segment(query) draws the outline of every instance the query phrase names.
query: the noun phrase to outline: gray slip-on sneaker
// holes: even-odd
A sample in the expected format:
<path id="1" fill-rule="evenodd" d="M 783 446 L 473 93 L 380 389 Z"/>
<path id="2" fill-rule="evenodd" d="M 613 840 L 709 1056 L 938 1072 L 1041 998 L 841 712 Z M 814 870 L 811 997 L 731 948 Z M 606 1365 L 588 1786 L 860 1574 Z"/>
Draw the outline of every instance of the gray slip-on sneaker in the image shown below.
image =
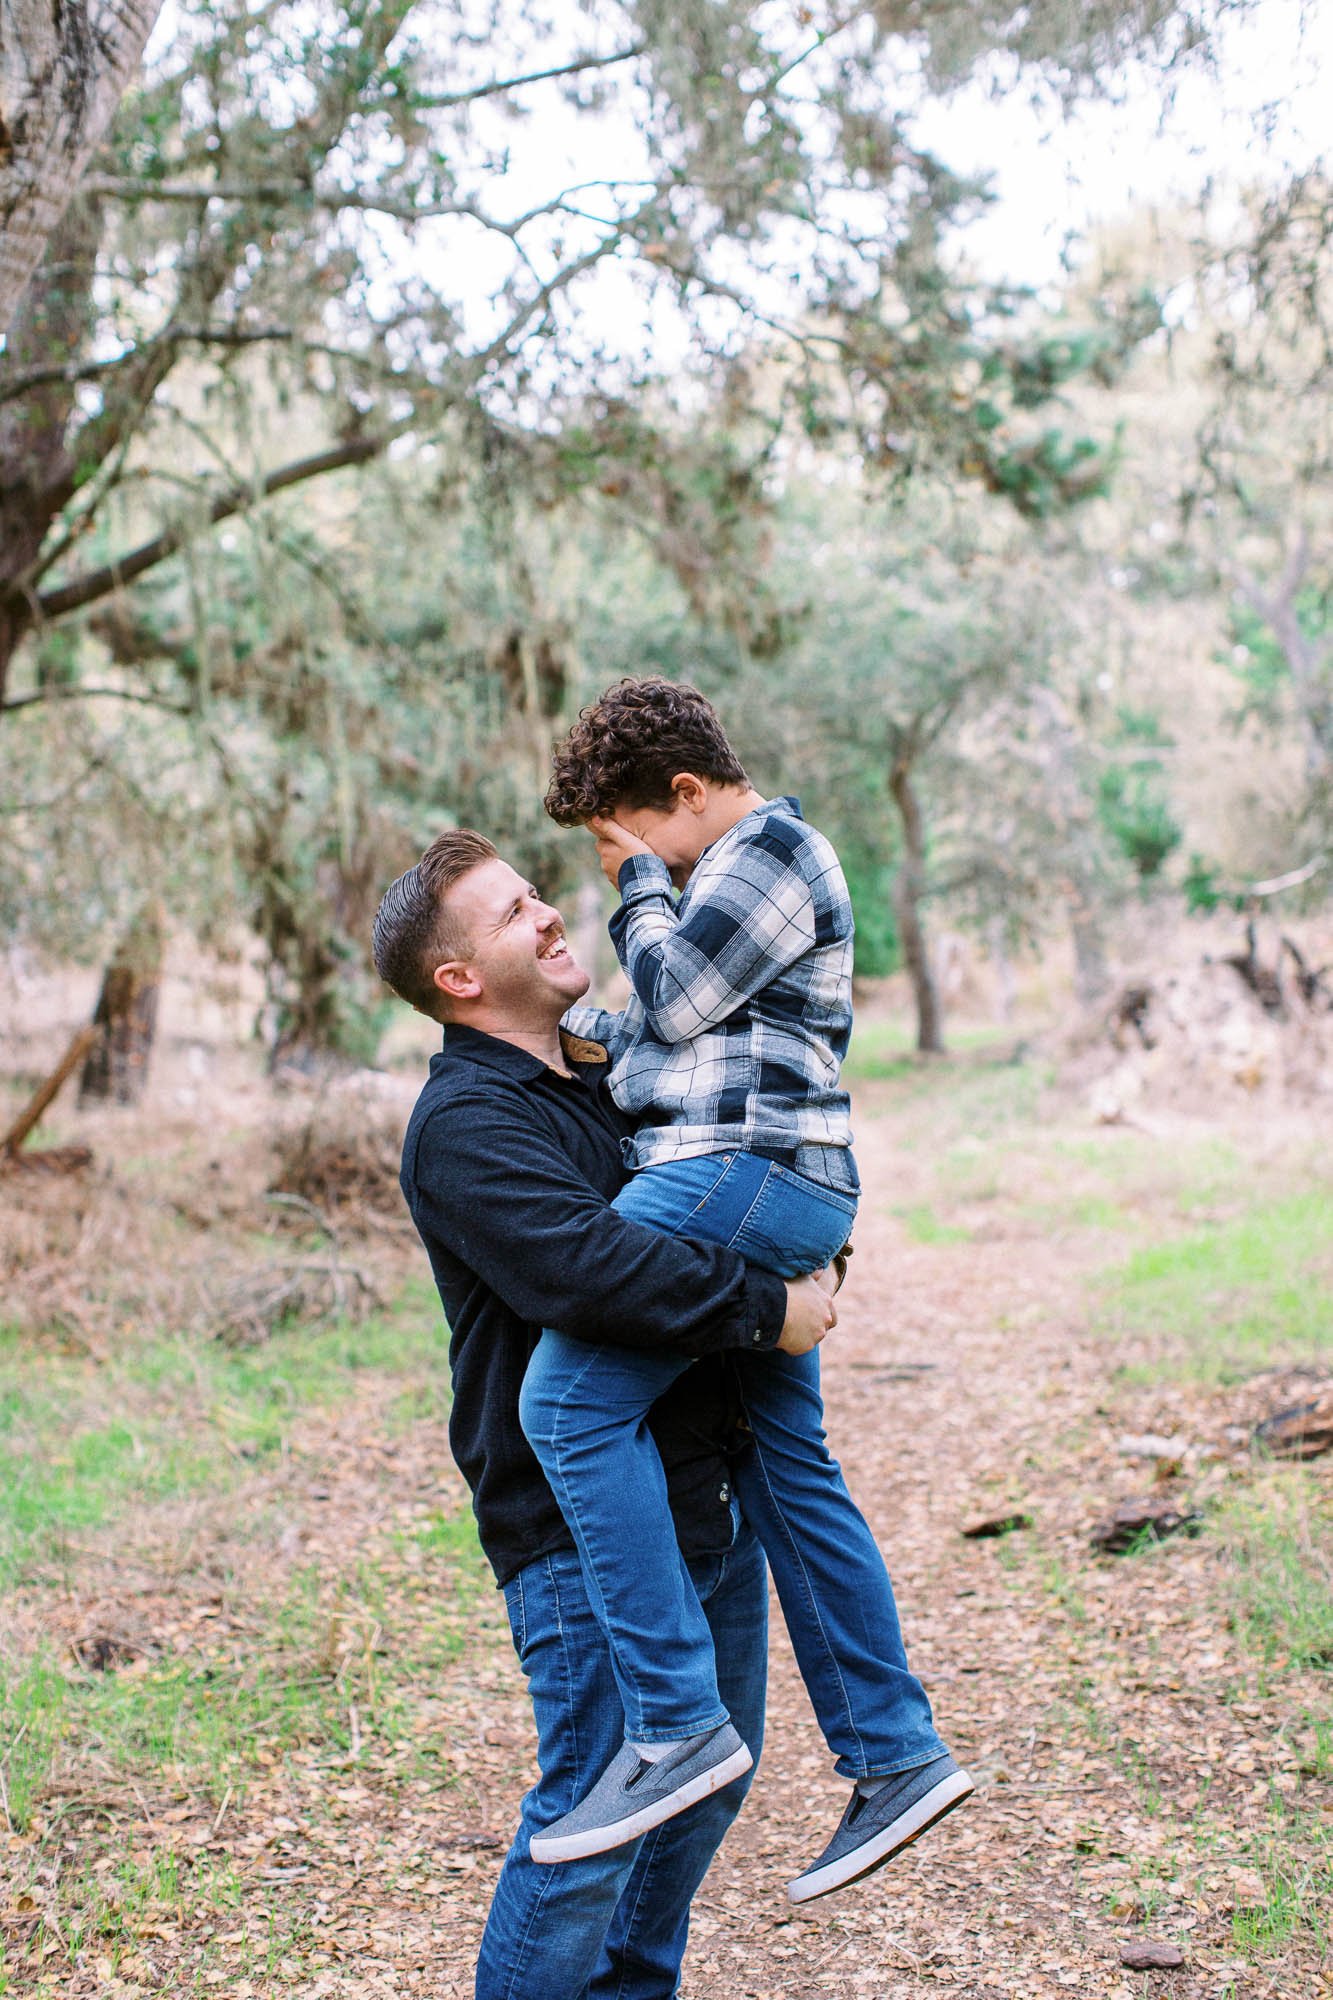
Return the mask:
<path id="1" fill-rule="evenodd" d="M 530 1855 L 535 1863 L 557 1863 L 580 1859 L 614 1849 L 633 1840 L 723 1787 L 752 1767 L 752 1755 L 729 1721 L 710 1733 L 689 1739 L 655 1764 L 642 1759 L 629 1743 L 624 1744 L 595 1786 L 572 1811 L 530 1838 Z"/>
<path id="2" fill-rule="evenodd" d="M 790 1900 L 798 1905 L 854 1882 L 888 1861 L 973 1792 L 972 1779 L 946 1754 L 925 1765 L 892 1777 L 870 1798 L 855 1789 L 832 1840 L 818 1859 L 787 1886 Z"/>

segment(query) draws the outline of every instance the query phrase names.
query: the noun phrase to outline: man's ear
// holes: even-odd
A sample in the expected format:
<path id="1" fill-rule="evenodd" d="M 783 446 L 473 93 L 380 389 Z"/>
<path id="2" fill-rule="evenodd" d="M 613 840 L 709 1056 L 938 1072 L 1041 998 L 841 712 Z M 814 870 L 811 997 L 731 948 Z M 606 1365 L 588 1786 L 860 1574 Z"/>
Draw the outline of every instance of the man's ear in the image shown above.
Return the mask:
<path id="1" fill-rule="evenodd" d="M 473 964 L 468 961 L 455 960 L 444 962 L 435 968 L 432 976 L 433 984 L 448 1001 L 468 1000 L 479 998 L 482 992 L 482 982 Z"/>
<path id="2" fill-rule="evenodd" d="M 707 782 L 695 774 L 683 771 L 674 776 L 671 782 L 671 789 L 677 804 L 697 815 L 703 812 L 708 804 L 709 796 Z"/>

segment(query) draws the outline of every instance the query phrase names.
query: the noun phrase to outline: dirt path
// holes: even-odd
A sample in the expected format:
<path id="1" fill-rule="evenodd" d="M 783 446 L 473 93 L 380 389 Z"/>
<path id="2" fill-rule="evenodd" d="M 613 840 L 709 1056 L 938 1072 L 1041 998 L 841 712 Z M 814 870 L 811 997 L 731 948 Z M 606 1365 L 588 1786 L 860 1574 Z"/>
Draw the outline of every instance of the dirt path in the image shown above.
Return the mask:
<path id="1" fill-rule="evenodd" d="M 867 1187 L 896 1194 L 867 1203 L 840 1328 L 825 1350 L 829 1429 L 852 1486 L 889 1556 L 913 1660 L 929 1687 L 943 1733 L 979 1779 L 978 1797 L 889 1870 L 799 1915 L 782 1893 L 787 1874 L 821 1846 L 846 1798 L 811 1719 L 781 1624 L 776 1617 L 768 1746 L 747 1809 L 699 1898 L 684 1991 L 693 2000 L 911 2000 L 945 1988 L 981 2000 L 1045 2000 L 1045 1995 L 1312 2000 L 1323 1990 L 1309 1939 L 1252 1973 L 1232 1943 L 1232 1909 L 1254 1874 L 1249 1843 L 1264 1825 L 1270 1780 L 1290 1784 L 1296 1759 L 1281 1733 L 1290 1697 L 1244 1700 L 1217 1603 L 1207 1541 L 1177 1540 L 1136 1561 L 1093 1556 L 1086 1531 L 1114 1501 L 1152 1486 L 1152 1476 L 1115 1453 L 1120 1432 L 1186 1429 L 1218 1453 L 1210 1476 L 1226 1476 L 1225 1403 L 1169 1388 L 1121 1394 L 1107 1410 L 1108 1347 L 1086 1328 L 1086 1275 L 1106 1246 L 1076 1232 L 1054 1240 L 1028 1223 L 961 1247 L 912 1244 L 896 1213 L 914 1197 L 896 1120 L 862 1122 L 860 1148 Z M 1121 1969 L 1121 1943 L 1145 1937 L 1182 1944 L 1185 1969 L 1144 1973 Z M 1018 1507 L 1033 1514 L 1034 1529 L 1004 1539 L 964 1540 L 962 1525 Z"/>
<path id="2" fill-rule="evenodd" d="M 859 1092 L 858 1149 L 868 1190 L 839 1329 L 825 1349 L 830 1435 L 893 1569 L 909 1647 L 951 1746 L 978 1778 L 978 1797 L 867 1883 L 796 1914 L 785 1898 L 786 1879 L 823 1844 L 844 1802 L 775 1616 L 769 1738 L 752 1798 L 697 1901 L 684 2000 L 914 2000 L 946 1990 L 973 2000 L 1144 2000 L 1316 2000 L 1333 1992 L 1308 1926 L 1247 1952 L 1237 1946 L 1234 1912 L 1282 1891 L 1268 1845 L 1274 1794 L 1319 1808 L 1293 1716 L 1326 1700 L 1326 1675 L 1260 1677 L 1228 1633 L 1209 1534 L 1120 1560 L 1092 1554 L 1087 1530 L 1116 1500 L 1151 1487 L 1154 1469 L 1117 1451 L 1124 1433 L 1163 1432 L 1189 1440 L 1179 1491 L 1205 1496 L 1242 1466 L 1246 1394 L 1111 1380 L 1118 1353 L 1089 1324 L 1088 1274 L 1107 1262 L 1106 1237 L 977 1184 L 964 1229 L 907 1226 L 936 1189 L 933 1146 L 914 1149 L 921 1102 L 871 1083 Z M 280 1461 L 241 1486 L 224 1521 L 205 1500 L 159 1519 L 157 1544 L 102 1549 L 62 1604 L 33 1607 L 49 1635 L 70 1644 L 98 1610 L 151 1636 L 157 1650 L 214 1663 L 219 1676 L 272 1673 L 274 1639 L 249 1606 L 297 1572 L 317 1576 L 329 1601 L 313 1669 L 360 1655 L 384 1698 L 347 1716 L 346 1746 L 255 1752 L 255 1775 L 219 1802 L 196 1785 L 128 1796 L 83 1770 L 55 1820 L 8 1844 L 17 1868 L 39 1837 L 55 1858 L 10 1912 L 12 1943 L 23 1947 L 64 1870 L 178 1866 L 214 1887 L 191 1902 L 165 1888 L 127 1914 L 115 1949 L 87 1938 L 14 1963 L 9 1992 L 76 1999 L 153 1994 L 260 2000 L 298 1992 L 312 2000 L 469 1999 L 476 1942 L 531 1757 L 529 1714 L 499 1600 L 448 1526 L 464 1505 L 438 1407 L 407 1423 L 370 1379 L 357 1405 L 300 1417 Z M 1121 1944 L 1145 1938 L 1177 1944 L 1186 1962 L 1179 1971 L 1123 1971 Z M 964 1540 L 965 1523 L 1019 1510 L 1033 1525 L 998 1539 Z M 405 1776 L 405 1748 L 426 1738 L 440 1750 L 447 1779 Z M 393 1675 L 429 1623 L 436 1664 Z"/>

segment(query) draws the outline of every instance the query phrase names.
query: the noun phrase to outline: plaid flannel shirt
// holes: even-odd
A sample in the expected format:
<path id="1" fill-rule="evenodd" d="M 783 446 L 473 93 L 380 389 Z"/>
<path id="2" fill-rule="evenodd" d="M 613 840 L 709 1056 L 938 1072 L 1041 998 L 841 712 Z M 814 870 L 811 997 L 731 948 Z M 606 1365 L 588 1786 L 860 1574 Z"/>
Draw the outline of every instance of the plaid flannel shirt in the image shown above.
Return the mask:
<path id="1" fill-rule="evenodd" d="M 654 855 L 632 855 L 619 870 L 622 905 L 611 921 L 611 937 L 634 992 L 623 1014 L 576 1006 L 564 1018 L 569 1031 L 605 1044 L 613 1060 L 609 1086 L 616 1104 L 638 1123 L 627 1157 L 632 1168 L 727 1150 L 796 1152 L 807 1147 L 837 1149 L 850 1167 L 849 1099 L 838 1081 L 851 1030 L 852 910 L 843 872 L 830 842 L 803 820 L 797 800 L 783 797 L 758 806 L 703 852 L 677 902 L 665 865 Z M 847 1176 L 817 1172 L 841 1184 Z"/>

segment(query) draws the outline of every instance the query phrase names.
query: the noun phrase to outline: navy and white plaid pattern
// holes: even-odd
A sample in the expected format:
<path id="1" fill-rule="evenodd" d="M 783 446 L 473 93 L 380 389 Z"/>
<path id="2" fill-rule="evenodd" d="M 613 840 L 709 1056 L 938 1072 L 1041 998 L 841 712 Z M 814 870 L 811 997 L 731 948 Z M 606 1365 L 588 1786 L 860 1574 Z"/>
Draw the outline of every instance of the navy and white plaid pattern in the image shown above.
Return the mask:
<path id="1" fill-rule="evenodd" d="M 628 1163 L 635 1167 L 728 1150 L 792 1150 L 810 1145 L 843 1149 L 850 1147 L 849 1100 L 838 1081 L 850 1034 L 853 916 L 845 879 L 831 843 L 803 820 L 795 799 L 777 799 L 754 809 L 703 853 L 677 903 L 665 865 L 655 856 L 633 856 L 620 870 L 622 902 L 610 931 L 634 992 L 623 1014 L 577 1006 L 564 1017 L 567 1029 L 607 1045 L 613 1061 L 609 1085 L 618 1106 L 639 1122 Z"/>

